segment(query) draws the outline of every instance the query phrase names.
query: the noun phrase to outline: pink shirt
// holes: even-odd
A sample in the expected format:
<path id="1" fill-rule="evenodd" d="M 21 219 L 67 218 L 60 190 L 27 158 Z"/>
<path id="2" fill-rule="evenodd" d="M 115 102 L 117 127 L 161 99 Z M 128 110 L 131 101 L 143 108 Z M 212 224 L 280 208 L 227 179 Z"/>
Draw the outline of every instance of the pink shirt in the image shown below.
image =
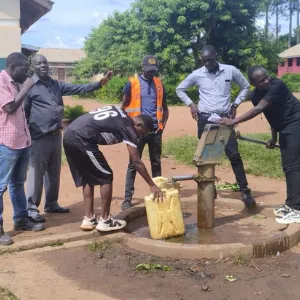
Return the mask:
<path id="1" fill-rule="evenodd" d="M 18 109 L 18 110 L 11 114 L 6 113 L 3 109 L 4 106 L 9 103 L 12 102 L 18 93 L 18 86 L 8 74 L 5 70 L 0 73 L 0 145 L 2 144 L 12 149 L 22 149 L 31 146 L 31 138 L 24 112 L 23 103 Z"/>

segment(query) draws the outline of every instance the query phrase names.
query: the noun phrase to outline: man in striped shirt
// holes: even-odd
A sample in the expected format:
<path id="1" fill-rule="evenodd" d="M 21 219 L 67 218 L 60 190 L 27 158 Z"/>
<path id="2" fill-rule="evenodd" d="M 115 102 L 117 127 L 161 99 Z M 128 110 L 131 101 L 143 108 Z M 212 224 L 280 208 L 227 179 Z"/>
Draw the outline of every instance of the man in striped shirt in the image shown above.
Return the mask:
<path id="1" fill-rule="evenodd" d="M 28 215 L 27 207 L 27 203 L 24 190 L 24 184 L 26 177 L 30 153 L 31 139 L 26 120 L 23 106 L 23 102 L 27 93 L 35 83 L 30 79 L 26 80 L 29 67 L 28 59 L 21 53 L 12 53 L 7 58 L 6 65 L 6 69 L 0 73 L 0 245 L 10 245 L 14 241 L 4 232 L 3 225 L 3 197 L 8 185 L 14 212 L 13 218 L 14 220 L 14 230 L 40 231 L 44 228 L 42 224 L 34 222 Z M 18 84 L 23 84 L 21 90 Z"/>

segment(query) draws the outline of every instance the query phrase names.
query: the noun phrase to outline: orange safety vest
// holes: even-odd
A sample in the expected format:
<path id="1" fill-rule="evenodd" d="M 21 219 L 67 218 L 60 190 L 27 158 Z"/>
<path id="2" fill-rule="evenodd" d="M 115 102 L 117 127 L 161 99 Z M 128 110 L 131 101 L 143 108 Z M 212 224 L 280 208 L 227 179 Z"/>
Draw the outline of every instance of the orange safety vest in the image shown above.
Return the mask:
<path id="1" fill-rule="evenodd" d="M 129 105 L 125 108 L 125 109 L 127 113 L 130 117 L 134 117 L 140 115 L 141 113 L 141 93 L 140 82 L 138 78 L 137 78 L 131 77 L 133 78 L 128 78 L 131 83 L 131 97 Z M 162 107 L 163 101 L 163 86 L 161 80 L 157 77 L 153 78 L 156 89 L 157 101 L 157 115 L 158 125 L 159 129 L 163 129 L 163 105 Z"/>

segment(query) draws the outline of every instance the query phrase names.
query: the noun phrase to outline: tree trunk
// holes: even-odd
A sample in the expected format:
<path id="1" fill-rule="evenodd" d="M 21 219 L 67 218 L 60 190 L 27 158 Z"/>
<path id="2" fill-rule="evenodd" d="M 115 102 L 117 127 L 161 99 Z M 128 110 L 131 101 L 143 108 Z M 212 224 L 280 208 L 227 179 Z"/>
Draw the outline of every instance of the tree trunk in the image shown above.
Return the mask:
<path id="1" fill-rule="evenodd" d="M 293 9 L 292 0 L 290 0 L 289 3 L 289 30 L 288 43 L 288 47 L 291 47 L 292 30 L 292 21 Z"/>
<path id="2" fill-rule="evenodd" d="M 276 6 L 276 40 L 278 40 L 279 32 L 279 4 L 277 1 Z"/>
<path id="3" fill-rule="evenodd" d="M 192 46 L 192 50 L 194 58 L 194 64 L 195 68 L 194 68 L 195 70 L 201 67 L 202 67 L 202 63 L 200 58 L 199 55 L 199 49 L 198 51 L 196 44 L 193 48 Z"/>
<path id="4" fill-rule="evenodd" d="M 265 25 L 265 36 L 268 37 L 269 27 L 269 5 L 267 5 L 266 10 Z"/>
<path id="5" fill-rule="evenodd" d="M 300 9 L 299 0 L 297 0 L 297 26 L 296 30 L 297 40 L 297 44 L 299 44 L 300 42 L 300 34 L 299 30 L 300 32 L 299 23 L 299 11 Z"/>

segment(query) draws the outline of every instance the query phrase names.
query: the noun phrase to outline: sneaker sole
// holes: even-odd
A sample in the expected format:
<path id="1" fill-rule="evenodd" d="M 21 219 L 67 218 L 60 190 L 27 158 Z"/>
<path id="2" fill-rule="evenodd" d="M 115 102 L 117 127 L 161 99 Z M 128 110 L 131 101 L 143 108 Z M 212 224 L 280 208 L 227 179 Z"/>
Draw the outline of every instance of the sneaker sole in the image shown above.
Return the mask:
<path id="1" fill-rule="evenodd" d="M 97 231 L 102 232 L 116 231 L 124 228 L 127 224 L 125 223 L 126 224 L 116 227 L 110 227 L 98 228 L 98 226 L 96 227 Z"/>
<path id="2" fill-rule="evenodd" d="M 280 224 L 293 224 L 300 223 L 300 220 L 294 221 L 289 221 L 285 220 L 282 218 L 276 218 L 276 222 Z"/>
<path id="3" fill-rule="evenodd" d="M 81 225 L 80 228 L 82 231 L 91 231 L 95 229 L 97 227 L 95 226 Z"/>

